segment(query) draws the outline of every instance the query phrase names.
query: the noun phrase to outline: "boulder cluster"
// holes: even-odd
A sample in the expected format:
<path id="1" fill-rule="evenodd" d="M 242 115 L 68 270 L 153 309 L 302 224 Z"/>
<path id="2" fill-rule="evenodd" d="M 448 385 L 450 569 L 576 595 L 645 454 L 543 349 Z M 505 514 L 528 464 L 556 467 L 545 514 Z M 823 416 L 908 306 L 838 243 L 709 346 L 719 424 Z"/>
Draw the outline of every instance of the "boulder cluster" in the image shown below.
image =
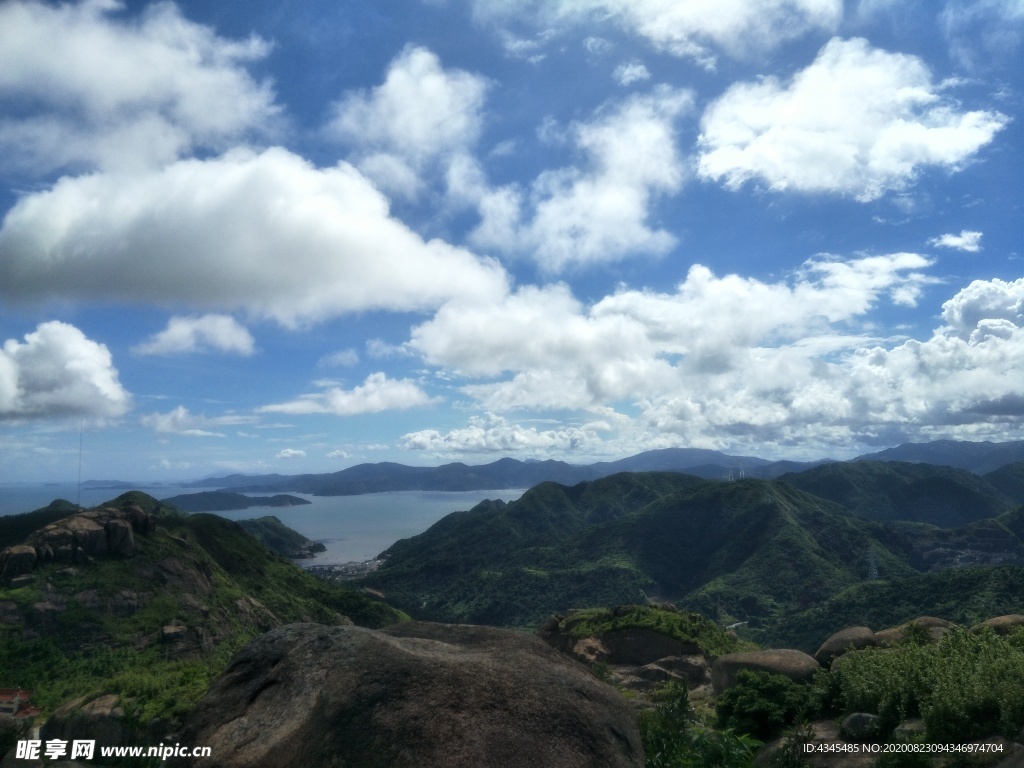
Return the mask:
<path id="1" fill-rule="evenodd" d="M 83 563 L 99 556 L 132 557 L 135 553 L 135 536 L 148 534 L 155 530 L 157 518 L 135 505 L 130 505 L 123 508 L 99 508 L 79 513 L 50 524 L 34 533 L 26 543 L 6 548 L 0 551 L 0 578 L 9 581 L 31 573 L 37 566 L 52 562 Z"/>

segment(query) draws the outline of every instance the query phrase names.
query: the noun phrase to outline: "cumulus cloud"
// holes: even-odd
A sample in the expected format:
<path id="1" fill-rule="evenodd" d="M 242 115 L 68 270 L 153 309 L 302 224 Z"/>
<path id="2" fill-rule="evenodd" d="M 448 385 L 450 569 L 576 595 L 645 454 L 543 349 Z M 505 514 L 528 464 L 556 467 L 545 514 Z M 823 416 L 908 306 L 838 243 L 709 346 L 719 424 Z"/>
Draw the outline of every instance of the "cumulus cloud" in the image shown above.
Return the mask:
<path id="1" fill-rule="evenodd" d="M 568 132 L 575 146 L 590 159 L 586 168 L 571 167 L 542 173 L 526 192 L 515 185 L 479 191 L 481 222 L 470 238 L 481 247 L 532 254 L 547 271 L 561 271 L 570 265 L 609 262 L 640 253 L 663 254 L 675 245 L 675 238 L 665 230 L 652 227 L 649 221 L 650 207 L 658 196 L 679 191 L 686 172 L 675 143 L 675 121 L 692 108 L 693 93 L 660 86 L 651 93 L 606 105 L 591 122 L 573 124 Z"/>
<path id="2" fill-rule="evenodd" d="M 230 316 L 215 314 L 209 314 L 197 317 L 173 317 L 169 320 L 167 328 L 131 350 L 135 353 L 143 355 L 163 355 L 213 351 L 246 355 L 251 355 L 254 350 L 254 341 L 249 331 Z"/>
<path id="3" fill-rule="evenodd" d="M 972 253 L 976 253 L 982 250 L 980 243 L 983 233 L 976 231 L 962 230 L 959 235 L 951 234 L 945 234 L 929 240 L 929 244 L 940 247 L 946 247 L 968 252 Z"/>
<path id="4" fill-rule="evenodd" d="M 706 266 L 694 265 L 674 294 L 624 289 L 585 308 L 564 285 L 524 286 L 501 302 L 473 306 L 453 303 L 441 308 L 431 320 L 414 328 L 408 345 L 431 364 L 445 367 L 460 375 L 483 379 L 513 372 L 511 381 L 467 385 L 466 390 L 491 408 L 526 407 L 591 407 L 622 399 L 634 399 L 677 386 L 680 369 L 711 373 L 729 371 L 743 363 L 738 351 L 781 343 L 801 344 L 805 350 L 830 352 L 860 342 L 860 337 L 842 339 L 832 327 L 867 313 L 883 296 L 895 303 L 910 302 L 931 279 L 920 272 L 931 262 L 918 254 L 894 254 L 844 261 L 822 258 L 808 262 L 791 283 L 768 283 L 736 275 L 716 276 Z"/>
<path id="5" fill-rule="evenodd" d="M 0 297 L 20 302 L 56 296 L 74 299 L 184 305 L 213 310 L 242 310 L 291 326 L 364 309 L 421 310 L 437 306 L 451 298 L 500 296 L 506 291 L 507 277 L 500 265 L 438 240 L 425 241 L 389 214 L 387 201 L 364 176 L 347 163 L 321 170 L 282 148 L 255 153 L 240 149 L 210 160 L 182 160 L 152 174 L 97 174 L 59 180 L 50 190 L 25 196 L 6 214 L 0 234 Z"/>
<path id="6" fill-rule="evenodd" d="M 82 165 L 107 169 L 148 167 L 170 161 L 197 148 L 222 149 L 253 131 L 268 131 L 278 112 L 270 84 L 255 82 L 244 66 L 265 56 L 271 47 L 262 39 L 230 40 L 219 37 L 209 28 L 187 20 L 172 2 L 151 3 L 136 17 L 127 16 L 124 4 L 115 0 L 84 0 L 78 3 L 50 4 L 25 0 L 0 3 L 0 96 L 13 105 L 32 105 L 32 111 L 25 116 L 0 119 L 0 151 L 5 163 L 39 171 Z"/>
<path id="7" fill-rule="evenodd" d="M 445 70 L 434 53 L 423 47 L 409 46 L 390 65 L 384 83 L 375 89 L 348 94 L 332 107 L 333 115 L 326 129 L 328 134 L 357 148 L 359 154 L 355 161 L 359 168 L 391 194 L 414 197 L 423 185 L 419 176 L 435 162 L 467 150 L 477 142 L 482 124 L 482 110 L 488 85 L 486 78 L 457 69 Z"/>
<path id="8" fill-rule="evenodd" d="M 329 414 L 345 416 L 405 409 L 430 405 L 436 401 L 425 393 L 416 383 L 407 379 L 393 380 L 380 371 L 369 375 L 363 383 L 348 391 L 334 386 L 322 392 L 304 395 L 293 401 L 259 407 L 258 412 L 274 412 L 298 415 L 303 414 Z"/>
<path id="9" fill-rule="evenodd" d="M 668 2 L 662 0 L 501 0 L 472 0 L 477 19 L 495 22 L 532 19 L 542 27 L 576 25 L 590 22 L 611 23 L 645 39 L 656 49 L 674 55 L 693 59 L 708 68 L 714 68 L 717 50 L 741 57 L 769 50 L 782 42 L 800 37 L 810 31 L 819 29 L 834 30 L 842 18 L 843 5 L 841 0 L 762 0 L 755 4 L 742 0 L 719 0 L 713 4 L 694 2 Z"/>
<path id="10" fill-rule="evenodd" d="M 1010 283 L 999 279 L 974 281 L 942 306 L 942 317 L 954 334 L 963 340 L 968 340 L 984 327 L 990 329 L 997 325 L 1008 324 L 1016 328 L 1024 328 L 1024 277 Z"/>
<path id="11" fill-rule="evenodd" d="M 238 414 L 229 414 L 216 417 L 209 417 L 190 413 L 186 407 L 180 405 L 167 413 L 152 413 L 141 416 L 140 424 L 158 433 L 198 437 L 226 437 L 224 432 L 213 431 L 219 427 L 253 423 L 255 417 Z"/>
<path id="12" fill-rule="evenodd" d="M 475 308 L 463 316 L 456 307 L 444 307 L 433 320 L 416 328 L 409 343 L 429 362 L 477 380 L 462 387 L 481 409 L 499 414 L 511 410 L 605 412 L 625 402 L 639 415 L 610 422 L 607 437 L 585 429 L 589 452 L 606 452 L 614 444 L 622 453 L 643 445 L 684 445 L 768 452 L 819 451 L 830 445 L 843 452 L 858 444 L 955 436 L 981 439 L 1007 425 L 1024 423 L 1024 281 L 977 281 L 959 291 L 941 307 L 944 324 L 926 341 L 872 337 L 870 315 L 886 298 L 892 304 L 915 299 L 930 279 L 922 273 L 929 260 L 913 254 L 895 254 L 848 261 L 814 259 L 787 282 L 768 283 L 735 275 L 718 276 L 696 265 L 675 293 L 622 290 L 588 307 L 575 300 L 564 287 L 524 288 L 488 310 Z M 495 445 L 523 451 L 541 437 L 508 424 L 479 421 L 449 433 L 422 431 L 405 436 L 404 447 L 437 452 L 486 451 Z M 460 320 L 474 330 L 475 351 L 460 330 Z"/>
<path id="13" fill-rule="evenodd" d="M 701 122 L 698 171 L 703 178 L 721 181 L 732 190 L 759 178 L 771 189 L 832 193 L 869 201 L 910 186 L 923 168 L 934 167 L 957 171 L 1009 121 L 1005 115 L 989 111 L 961 111 L 953 100 L 943 95 L 943 86 L 935 84 L 926 65 L 916 56 L 889 53 L 872 47 L 863 39 L 842 40 L 835 38 L 822 49 L 815 61 L 785 84 L 772 77 L 734 85 L 706 109 Z"/>
<path id="14" fill-rule="evenodd" d="M 275 458 L 283 460 L 286 460 L 306 457 L 306 452 L 302 450 L 286 448 L 279 451 Z"/>
<path id="15" fill-rule="evenodd" d="M 405 434 L 399 439 L 399 446 L 405 450 L 422 451 L 438 454 L 487 453 L 548 455 L 551 451 L 564 452 L 585 451 L 599 441 L 594 432 L 585 428 L 570 427 L 548 430 L 541 430 L 510 423 L 503 417 L 488 413 L 482 417 L 471 417 L 468 427 L 442 433 L 436 430 L 423 430 Z"/>
<path id="16" fill-rule="evenodd" d="M 59 321 L 49 321 L 38 325 L 35 331 L 25 335 L 23 343 L 9 338 L 0 351 L 0 420 L 27 420 L 68 417 L 87 417 L 108 418 L 120 416 L 130 410 L 131 396 L 121 385 L 108 348 L 88 338 L 76 327 Z"/>

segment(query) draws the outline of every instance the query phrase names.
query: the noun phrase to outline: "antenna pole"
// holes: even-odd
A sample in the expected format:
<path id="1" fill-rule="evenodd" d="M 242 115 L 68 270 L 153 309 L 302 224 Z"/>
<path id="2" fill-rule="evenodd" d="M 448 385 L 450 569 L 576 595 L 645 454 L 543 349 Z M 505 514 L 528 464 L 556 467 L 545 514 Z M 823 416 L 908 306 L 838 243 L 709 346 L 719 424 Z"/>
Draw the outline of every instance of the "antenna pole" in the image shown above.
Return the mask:
<path id="1" fill-rule="evenodd" d="M 79 451 L 78 474 L 78 479 L 77 498 L 76 503 L 79 508 L 81 508 L 81 487 L 82 465 L 82 453 L 84 424 L 84 418 L 80 420 L 80 432 Z"/>

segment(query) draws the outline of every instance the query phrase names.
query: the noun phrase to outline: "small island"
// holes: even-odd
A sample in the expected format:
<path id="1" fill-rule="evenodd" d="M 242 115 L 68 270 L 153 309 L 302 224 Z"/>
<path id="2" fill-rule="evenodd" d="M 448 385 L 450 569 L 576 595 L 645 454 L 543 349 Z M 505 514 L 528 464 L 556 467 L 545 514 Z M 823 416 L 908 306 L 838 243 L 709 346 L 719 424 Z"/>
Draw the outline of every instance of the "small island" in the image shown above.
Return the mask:
<path id="1" fill-rule="evenodd" d="M 256 507 L 287 507 L 311 504 L 307 499 L 285 494 L 271 496 L 249 496 L 239 493 L 223 491 L 209 491 L 190 494 L 185 494 L 163 499 L 162 503 L 172 505 L 184 512 L 216 512 L 240 510 Z"/>

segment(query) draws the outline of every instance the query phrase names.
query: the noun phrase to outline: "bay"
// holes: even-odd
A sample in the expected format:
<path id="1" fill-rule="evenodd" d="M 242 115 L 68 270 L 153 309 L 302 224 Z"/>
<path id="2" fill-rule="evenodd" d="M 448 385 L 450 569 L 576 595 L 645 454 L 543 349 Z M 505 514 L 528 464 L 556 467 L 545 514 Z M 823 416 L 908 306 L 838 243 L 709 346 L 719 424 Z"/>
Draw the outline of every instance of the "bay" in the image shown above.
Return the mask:
<path id="1" fill-rule="evenodd" d="M 325 497 L 294 493 L 290 494 L 311 501 L 309 505 L 289 507 L 266 507 L 215 513 L 232 520 L 248 519 L 271 515 L 308 538 L 323 543 L 328 550 L 311 559 L 300 561 L 303 566 L 340 564 L 372 559 L 400 539 L 418 535 L 450 512 L 468 510 L 484 499 L 501 499 L 508 502 L 519 498 L 526 489 L 504 489 L 461 492 L 418 491 L 387 492 L 353 496 Z M 57 497 L 76 502 L 78 490 L 75 485 L 25 485 L 0 485 L 0 515 L 15 514 L 44 507 Z M 81 505 L 90 507 L 119 496 L 125 490 L 82 487 Z M 159 499 L 185 493 L 195 493 L 198 489 L 167 485 L 136 488 Z"/>

